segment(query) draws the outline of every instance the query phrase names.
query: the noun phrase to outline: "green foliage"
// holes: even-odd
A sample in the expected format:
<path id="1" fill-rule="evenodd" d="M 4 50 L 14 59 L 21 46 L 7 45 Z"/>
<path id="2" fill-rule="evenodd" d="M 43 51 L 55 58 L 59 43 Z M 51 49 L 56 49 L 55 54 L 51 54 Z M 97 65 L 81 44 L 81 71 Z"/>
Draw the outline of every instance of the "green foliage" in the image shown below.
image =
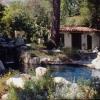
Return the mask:
<path id="1" fill-rule="evenodd" d="M 94 87 L 91 87 L 91 82 L 88 80 L 84 80 L 83 78 L 79 79 L 78 84 L 78 85 L 75 83 L 66 84 L 58 83 L 55 84 L 52 77 L 47 73 L 45 76 L 39 79 L 36 79 L 33 75 L 32 77 L 29 81 L 28 79 L 25 84 L 24 89 L 16 88 L 12 86 L 10 88 L 8 92 L 9 93 L 8 98 L 8 100 L 52 100 L 61 99 L 59 100 L 64 99 L 86 99 L 84 100 L 90 99 L 94 99 L 94 95 L 95 96 L 97 92 L 92 88 Z"/>
<path id="2" fill-rule="evenodd" d="M 19 11 L 20 12 L 23 8 L 23 4 L 22 7 L 20 2 L 15 2 L 11 3 L 8 7 L 5 8 L 3 20 L 4 21 L 8 24 L 10 24 L 12 21 L 13 17 L 15 17 Z"/>
<path id="3" fill-rule="evenodd" d="M 94 97 L 96 93 L 96 91 L 90 86 L 91 85 L 87 83 L 90 81 L 84 80 L 80 80 L 80 84 L 76 86 L 75 85 L 76 83 L 69 84 L 67 85 L 60 86 L 58 85 L 60 84 L 56 85 L 56 89 L 57 89 L 55 93 L 53 94 L 54 96 L 53 100 L 54 99 L 58 99 L 56 100 L 61 99 L 66 99 L 64 100 L 69 99 L 77 99 L 81 100 L 79 99 L 83 100 L 94 99 Z M 73 86 L 74 84 L 74 88 Z"/>
<path id="4" fill-rule="evenodd" d="M 5 8 L 4 15 L 2 19 L 2 21 L 5 23 L 6 27 L 5 25 L 5 30 L 4 32 L 8 34 L 9 36 L 11 32 L 12 33 L 16 30 L 20 31 L 24 31 L 25 32 L 25 36 L 28 42 L 29 41 L 37 41 L 37 37 L 38 39 L 39 37 L 45 39 L 45 37 L 47 38 L 49 32 L 48 29 L 50 25 L 50 22 L 48 16 L 49 18 L 48 11 L 49 10 L 45 10 L 45 8 L 39 4 L 34 7 L 33 6 L 30 10 L 30 6 L 29 8 L 26 2 L 26 4 L 22 2 L 18 1 L 17 1 L 10 3 L 8 7 Z"/>
<path id="5" fill-rule="evenodd" d="M 81 0 L 70 0 L 72 1 L 66 0 L 68 1 L 64 0 L 62 2 L 61 11 L 62 9 L 62 15 L 60 16 L 64 16 L 60 18 L 63 18 L 64 24 L 72 26 L 91 26 L 91 22 L 93 11 L 94 13 L 93 6 L 92 4 L 87 1 L 89 0 L 83 0 L 85 1 Z M 69 11 L 69 15 L 68 13 Z"/>
<path id="6" fill-rule="evenodd" d="M 68 17 L 75 16 L 79 14 L 79 8 L 80 0 L 61 0 L 61 21 L 63 25 L 65 22 L 66 17 Z"/>
<path id="7" fill-rule="evenodd" d="M 20 100 L 17 98 L 19 98 L 16 91 L 16 88 L 12 86 L 9 91 L 8 98 L 7 100 Z"/>
<path id="8" fill-rule="evenodd" d="M 28 13 L 29 12 L 26 12 L 24 8 L 25 8 L 24 5 L 23 6 L 21 2 L 15 2 L 11 3 L 7 8 L 6 6 L 4 13 L 4 17 L 1 19 L 5 22 L 6 26 L 6 33 L 10 34 L 8 33 L 13 32 L 16 30 L 21 30 L 26 32 L 27 33 L 31 34 L 34 27 L 33 28 L 33 23 L 31 22 L 33 22 L 30 17 Z"/>
<path id="9" fill-rule="evenodd" d="M 49 30 L 51 22 L 51 8 L 52 8 L 49 1 L 47 0 L 42 0 L 44 1 L 38 0 L 28 0 L 27 4 L 26 2 L 26 7 L 28 8 L 26 8 L 30 15 L 34 21 L 33 24 L 34 22 L 34 28 L 33 33 L 36 33 L 31 36 L 31 41 L 33 41 L 37 43 L 37 38 L 43 38 L 45 42 L 48 38 Z"/>
<path id="10" fill-rule="evenodd" d="M 66 20 L 66 25 L 71 26 L 88 26 L 89 25 L 89 21 L 87 16 L 83 17 L 85 16 L 75 16 L 73 17 L 67 17 Z"/>
<path id="11" fill-rule="evenodd" d="M 48 100 L 46 99 L 50 98 L 50 96 L 52 93 L 54 89 L 54 85 L 55 85 L 53 81 L 52 76 L 51 78 L 49 74 L 45 75 L 43 78 L 39 79 L 39 80 L 33 77 L 32 79 L 28 80 L 27 79 L 24 87 L 24 89 L 16 88 L 12 86 L 10 87 L 8 93 L 9 93 L 8 100 L 34 100 L 32 99 L 37 100 Z"/>
<path id="12" fill-rule="evenodd" d="M 81 3 L 80 14 L 80 15 L 85 16 L 91 15 L 91 14 L 88 4 L 87 0 L 83 0 L 85 1 Z"/>
<path id="13" fill-rule="evenodd" d="M 4 29 L 4 24 L 2 20 L 2 18 L 4 14 L 4 10 L 5 6 L 1 4 L 0 5 L 0 33 L 2 33 L 2 32 Z M 0 34 L 0 35 L 1 35 L 2 34 Z"/>
<path id="14" fill-rule="evenodd" d="M 91 86 L 91 81 L 89 80 L 84 80 L 84 78 L 81 78 L 77 81 L 78 85 L 83 86 Z"/>

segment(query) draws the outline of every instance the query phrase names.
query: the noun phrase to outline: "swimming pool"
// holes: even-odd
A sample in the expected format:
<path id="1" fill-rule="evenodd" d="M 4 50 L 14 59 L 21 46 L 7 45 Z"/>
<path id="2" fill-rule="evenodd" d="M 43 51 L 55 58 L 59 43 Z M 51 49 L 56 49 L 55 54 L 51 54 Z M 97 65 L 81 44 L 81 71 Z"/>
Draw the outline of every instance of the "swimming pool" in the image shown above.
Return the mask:
<path id="1" fill-rule="evenodd" d="M 100 78 L 100 70 L 92 69 L 91 69 L 87 67 L 82 66 L 80 65 L 81 66 L 75 65 L 54 65 L 50 66 L 50 67 L 52 74 L 53 77 L 62 77 L 69 81 L 74 82 L 76 82 L 81 79 L 88 80 L 90 80 L 94 78 L 95 77 L 96 77 Z"/>

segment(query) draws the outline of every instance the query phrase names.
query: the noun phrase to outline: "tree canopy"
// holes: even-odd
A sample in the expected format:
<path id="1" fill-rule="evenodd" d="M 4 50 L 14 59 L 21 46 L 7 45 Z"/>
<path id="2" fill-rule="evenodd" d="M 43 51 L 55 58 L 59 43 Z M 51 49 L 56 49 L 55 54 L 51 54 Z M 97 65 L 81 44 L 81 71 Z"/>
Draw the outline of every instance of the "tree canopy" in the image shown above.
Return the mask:
<path id="1" fill-rule="evenodd" d="M 42 38 L 47 37 L 47 36 L 50 31 L 51 26 L 52 26 L 52 30 L 51 37 L 53 37 L 57 44 L 60 41 L 59 36 L 60 38 L 59 31 L 60 23 L 61 25 L 80 26 L 86 26 L 99 28 L 100 24 L 99 26 L 100 20 L 99 22 L 100 16 L 99 12 L 100 10 L 100 6 L 99 8 L 100 2 L 100 1 L 96 0 L 61 0 L 61 2 L 58 0 L 28 0 L 23 2 L 15 0 L 15 1 L 9 3 L 9 5 L 5 7 L 0 5 L 1 6 L 0 11 L 1 11 L 0 16 L 0 30 L 2 33 L 6 33 L 9 34 L 14 32 L 14 30 L 21 30 L 25 32 L 27 38 L 31 41 L 37 40 L 37 38 Z"/>
<path id="2" fill-rule="evenodd" d="M 48 29 L 50 26 L 50 22 L 48 12 L 48 10 L 45 11 L 45 8 L 43 7 L 42 6 L 40 3 L 38 3 L 35 5 L 31 7 L 32 6 L 28 4 L 28 2 L 26 3 L 25 1 L 24 5 L 22 2 L 18 1 L 15 2 L 15 1 L 11 3 L 10 2 L 9 6 L 6 7 L 4 11 L 4 15 L 2 19 L 2 20 L 5 24 L 6 26 L 5 33 L 9 33 L 7 34 L 14 32 L 14 30 L 18 30 L 23 31 L 26 33 L 26 38 L 28 38 L 28 40 L 33 41 L 34 41 L 35 37 L 39 37 L 42 36 L 43 38 L 44 34 L 48 34 Z"/>
<path id="3" fill-rule="evenodd" d="M 77 25 L 82 26 L 87 26 L 97 28 L 99 28 L 100 24 L 99 26 L 100 20 L 99 22 L 100 16 L 99 12 L 100 10 L 100 1 L 98 0 L 62 0 L 61 3 L 61 20 L 62 24 L 70 25 L 74 26 L 72 25 L 77 26 Z"/>

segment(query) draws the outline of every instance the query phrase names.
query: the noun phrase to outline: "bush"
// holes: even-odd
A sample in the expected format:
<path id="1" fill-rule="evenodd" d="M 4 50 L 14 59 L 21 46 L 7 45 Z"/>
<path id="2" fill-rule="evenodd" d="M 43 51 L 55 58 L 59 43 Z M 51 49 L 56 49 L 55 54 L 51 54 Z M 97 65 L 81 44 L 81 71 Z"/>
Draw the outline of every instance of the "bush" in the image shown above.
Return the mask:
<path id="1" fill-rule="evenodd" d="M 79 54 L 77 49 L 65 48 L 63 50 L 66 55 L 70 58 L 77 60 L 79 60 L 81 58 Z"/>
<path id="2" fill-rule="evenodd" d="M 85 99 L 83 100 L 92 99 L 98 98 L 97 95 L 100 96 L 97 93 L 96 89 L 93 87 L 91 83 L 93 83 L 89 80 L 85 80 L 82 78 L 77 81 L 77 85 L 76 83 L 71 83 L 67 84 L 63 83 L 59 82 L 61 83 L 54 83 L 53 79 L 50 74 L 51 73 L 48 73 L 43 77 L 40 79 L 36 79 L 34 76 L 34 73 L 30 72 L 31 76 L 32 74 L 33 76 L 30 80 L 27 80 L 25 84 L 24 89 L 16 88 L 12 86 L 10 88 L 8 92 L 9 94 L 8 96 L 8 100 L 56 100 L 60 99 L 58 100 L 67 99 Z"/>
<path id="3" fill-rule="evenodd" d="M 56 45 L 54 41 L 50 39 L 50 40 L 47 41 L 46 45 L 48 50 L 52 50 L 52 49 L 56 48 Z"/>
<path id="4" fill-rule="evenodd" d="M 45 76 L 41 79 L 38 80 L 34 79 L 26 81 L 25 86 L 25 88 L 23 89 L 16 88 L 12 86 L 11 88 L 10 86 L 8 100 L 48 100 L 46 99 L 50 98 L 50 96 L 52 93 L 54 89 L 54 83 L 52 77 L 51 77 L 48 75 Z"/>

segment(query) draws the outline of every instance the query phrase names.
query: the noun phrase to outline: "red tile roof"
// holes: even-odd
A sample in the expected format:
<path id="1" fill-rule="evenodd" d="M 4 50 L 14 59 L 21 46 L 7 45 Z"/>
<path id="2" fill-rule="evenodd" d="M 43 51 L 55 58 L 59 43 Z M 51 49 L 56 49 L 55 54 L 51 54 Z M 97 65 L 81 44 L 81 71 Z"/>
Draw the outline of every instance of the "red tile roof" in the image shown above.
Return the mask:
<path id="1" fill-rule="evenodd" d="M 87 27 L 75 26 L 61 26 L 60 31 L 61 32 L 80 32 L 78 33 L 83 32 L 83 33 L 86 32 L 100 32 L 100 30 L 99 30 L 92 28 Z"/>

